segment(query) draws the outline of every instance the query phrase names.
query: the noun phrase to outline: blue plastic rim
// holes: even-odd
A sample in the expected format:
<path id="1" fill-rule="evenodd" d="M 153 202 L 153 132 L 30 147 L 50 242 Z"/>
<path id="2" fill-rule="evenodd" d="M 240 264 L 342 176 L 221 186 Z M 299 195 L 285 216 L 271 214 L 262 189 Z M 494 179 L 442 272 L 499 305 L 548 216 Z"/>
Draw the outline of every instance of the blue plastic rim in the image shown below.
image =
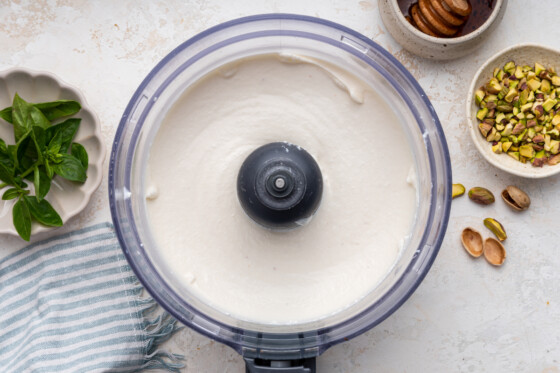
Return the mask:
<path id="1" fill-rule="evenodd" d="M 409 72 L 387 51 L 363 35 L 336 23 L 312 17 L 287 14 L 266 14 L 237 19 L 211 28 L 193 37 L 172 51 L 148 74 L 134 94 L 125 110 L 114 139 L 109 168 L 109 196 L 111 213 L 117 236 L 127 260 L 141 282 L 158 303 L 179 321 L 200 333 L 230 346 L 246 357 L 262 358 L 295 359 L 317 356 L 331 346 L 361 334 L 383 321 L 404 303 L 420 284 L 434 262 L 444 237 L 448 222 L 451 202 L 451 164 L 444 133 L 436 113 L 423 90 Z M 162 278 L 149 258 L 141 238 L 142 227 L 138 226 L 133 211 L 134 195 L 131 195 L 131 177 L 133 170 L 133 159 L 144 121 L 157 98 L 180 73 L 197 61 L 225 46 L 245 40 L 266 37 L 292 37 L 305 38 L 317 43 L 325 43 L 345 51 L 371 66 L 390 84 L 406 104 L 415 119 L 424 142 L 431 186 L 429 211 L 423 235 L 414 255 L 401 276 L 383 296 L 361 312 L 332 326 L 307 330 L 296 333 L 268 332 L 236 327 L 219 321 L 201 312 L 181 298 Z M 358 48 L 343 41 L 344 37 L 356 43 Z"/>

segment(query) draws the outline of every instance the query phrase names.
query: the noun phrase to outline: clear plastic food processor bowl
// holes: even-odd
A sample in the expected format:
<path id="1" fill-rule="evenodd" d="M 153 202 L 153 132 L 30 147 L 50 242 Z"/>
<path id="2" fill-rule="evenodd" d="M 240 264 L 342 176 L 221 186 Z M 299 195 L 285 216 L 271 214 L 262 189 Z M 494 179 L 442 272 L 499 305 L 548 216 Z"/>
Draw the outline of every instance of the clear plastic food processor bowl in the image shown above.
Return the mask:
<path id="1" fill-rule="evenodd" d="M 152 296 L 179 321 L 210 338 L 229 345 L 246 358 L 278 360 L 301 359 L 317 356 L 331 346 L 356 336 L 375 326 L 401 306 L 418 286 L 430 268 L 438 252 L 447 226 L 451 199 L 451 173 L 449 155 L 443 131 L 435 112 L 424 92 L 408 71 L 390 54 L 371 40 L 341 25 L 315 18 L 282 14 L 271 14 L 238 19 L 207 30 L 182 44 L 162 60 L 142 82 L 127 106 L 114 139 L 109 172 L 109 196 L 114 225 L 124 252 L 135 273 Z M 417 211 L 410 236 L 397 263 L 383 281 L 365 298 L 339 313 L 314 322 L 292 325 L 265 325 L 238 320 L 206 305 L 195 297 L 177 290 L 177 286 L 166 277 L 150 227 L 144 199 L 144 176 L 151 142 L 165 114 L 185 89 L 209 72 L 224 64 L 248 56 L 283 52 L 300 54 L 324 60 L 351 72 L 366 82 L 385 98 L 401 122 L 415 160 L 417 179 Z"/>

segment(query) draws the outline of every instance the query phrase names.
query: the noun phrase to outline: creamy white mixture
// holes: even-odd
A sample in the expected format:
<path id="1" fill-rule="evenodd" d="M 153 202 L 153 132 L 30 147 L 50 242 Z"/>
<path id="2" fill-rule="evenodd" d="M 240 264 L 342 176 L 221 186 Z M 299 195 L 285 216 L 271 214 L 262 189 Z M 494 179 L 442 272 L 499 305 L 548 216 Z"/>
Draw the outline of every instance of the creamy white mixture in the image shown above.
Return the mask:
<path id="1" fill-rule="evenodd" d="M 362 298 L 384 278 L 398 257 L 402 240 L 409 232 L 415 209 L 415 190 L 406 180 L 413 163 L 411 152 L 397 119 L 381 98 L 353 75 L 322 62 L 302 57 L 268 55 L 239 61 L 205 77 L 184 93 L 163 120 L 150 152 L 148 184 L 146 197 L 151 225 L 170 277 L 193 295 L 218 310 L 243 320 L 269 324 L 291 324 L 317 320 L 340 311 Z M 325 180 L 321 207 L 308 225 L 288 232 L 276 232 L 264 229 L 249 219 L 241 208 L 236 192 L 236 178 L 242 162 L 256 147 L 276 141 L 286 141 L 303 147 L 315 158 Z"/>

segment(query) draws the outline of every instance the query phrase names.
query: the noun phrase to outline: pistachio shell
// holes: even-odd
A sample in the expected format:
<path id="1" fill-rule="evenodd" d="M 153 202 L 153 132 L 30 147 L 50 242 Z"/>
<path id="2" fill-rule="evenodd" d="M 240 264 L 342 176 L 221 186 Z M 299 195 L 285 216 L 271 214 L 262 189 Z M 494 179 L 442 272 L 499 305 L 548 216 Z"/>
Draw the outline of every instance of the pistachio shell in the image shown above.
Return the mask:
<path id="1" fill-rule="evenodd" d="M 506 258 L 506 251 L 504 246 L 497 240 L 491 237 L 484 240 L 484 256 L 489 263 L 495 266 L 499 266 L 502 265 Z"/>
<path id="2" fill-rule="evenodd" d="M 520 189 L 514 186 L 508 186 L 501 194 L 502 198 L 506 204 L 515 210 L 520 211 L 526 210 L 530 205 L 531 201 L 528 195 Z"/>
<path id="3" fill-rule="evenodd" d="M 483 252 L 483 243 L 482 236 L 479 232 L 472 228 L 468 227 L 463 230 L 461 235 L 461 239 L 463 246 L 468 253 L 472 256 L 476 258 L 481 256 Z"/>

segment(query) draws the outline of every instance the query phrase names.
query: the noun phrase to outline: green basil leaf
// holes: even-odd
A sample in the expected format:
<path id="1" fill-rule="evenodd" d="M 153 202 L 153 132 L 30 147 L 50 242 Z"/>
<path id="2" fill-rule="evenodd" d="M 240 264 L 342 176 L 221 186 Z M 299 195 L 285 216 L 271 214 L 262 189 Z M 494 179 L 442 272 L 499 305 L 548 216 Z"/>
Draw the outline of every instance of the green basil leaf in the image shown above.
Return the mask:
<path id="1" fill-rule="evenodd" d="M 45 168 L 47 176 L 50 179 L 52 179 L 54 175 L 54 172 L 48 160 L 45 160 Z"/>
<path id="2" fill-rule="evenodd" d="M 25 153 L 25 157 L 29 158 L 33 164 L 35 160 L 42 162 L 43 158 L 43 154 L 45 149 L 45 141 L 46 137 L 45 130 L 38 126 L 33 126 L 33 130 L 31 134 L 32 142 L 28 145 Z"/>
<path id="3" fill-rule="evenodd" d="M 58 131 L 50 141 L 48 147 L 48 152 L 54 155 L 59 153 L 61 149 L 62 143 L 62 131 Z"/>
<path id="4" fill-rule="evenodd" d="M 13 169 L 13 163 L 11 159 L 10 153 L 6 144 L 1 138 L 0 140 L 0 163 L 1 163 L 9 169 Z"/>
<path id="5" fill-rule="evenodd" d="M 41 166 L 37 168 L 39 176 L 39 187 L 38 189 L 36 185 L 35 187 L 35 191 L 36 197 L 39 202 L 47 195 L 50 189 L 51 185 L 51 178 L 49 178 L 46 172 L 42 166 Z"/>
<path id="6" fill-rule="evenodd" d="M 0 154 L 0 164 L 3 164 L 6 168 L 11 169 L 13 169 L 13 163 L 10 156 L 5 154 Z"/>
<path id="7" fill-rule="evenodd" d="M 69 154 L 61 154 L 62 158 L 60 163 L 55 164 L 51 166 L 55 173 L 64 178 L 71 181 L 84 182 L 87 178 L 86 171 L 82 164 L 80 160 Z"/>
<path id="8" fill-rule="evenodd" d="M 10 185 L 15 185 L 16 183 L 13 174 L 13 170 L 9 169 L 2 163 L 0 163 L 0 181 L 1 181 Z"/>
<path id="9" fill-rule="evenodd" d="M 16 142 L 19 142 L 20 138 L 24 136 L 31 128 L 30 111 L 33 106 L 24 100 L 16 93 L 14 97 L 12 109 L 12 115 L 14 127 L 14 133 Z"/>
<path id="10" fill-rule="evenodd" d="M 16 230 L 22 239 L 29 241 L 31 233 L 31 215 L 28 206 L 25 199 L 21 199 L 14 204 L 12 212 L 13 218 L 13 223 Z"/>
<path id="11" fill-rule="evenodd" d="M 0 118 L 11 124 L 13 123 L 12 112 L 12 106 L 5 108 L 4 109 L 0 111 Z"/>
<path id="12" fill-rule="evenodd" d="M 44 115 L 48 120 L 52 122 L 54 120 L 62 117 L 74 115 L 80 111 L 81 107 L 80 103 L 76 101 L 70 100 L 59 100 L 57 101 L 41 103 L 34 104 Z"/>
<path id="13" fill-rule="evenodd" d="M 46 118 L 44 114 L 35 106 L 32 106 L 29 111 L 29 113 L 31 121 L 31 125 L 33 126 L 37 126 L 45 129 L 50 127 L 51 125 L 50 121 Z"/>
<path id="14" fill-rule="evenodd" d="M 41 150 L 45 147 L 46 143 L 46 131 L 42 128 L 34 125 L 33 130 L 33 136 L 37 143 L 37 145 Z"/>
<path id="15" fill-rule="evenodd" d="M 73 143 L 71 147 L 71 154 L 79 160 L 86 171 L 87 171 L 89 162 L 89 159 L 88 154 L 86 150 L 81 144 L 77 143 Z"/>
<path id="16" fill-rule="evenodd" d="M 32 196 L 23 196 L 29 208 L 32 217 L 40 223 L 44 225 L 56 227 L 63 225 L 62 219 L 48 201 L 44 199 L 38 202 L 36 198 Z"/>
<path id="17" fill-rule="evenodd" d="M 56 142 L 60 141 L 60 147 L 58 152 L 63 153 L 67 153 L 69 149 L 73 139 L 79 127 L 81 120 L 80 118 L 70 118 L 65 121 L 53 126 L 49 127 L 46 131 L 46 141 L 49 142 L 49 148 L 51 147 L 51 143 L 54 138 L 58 135 L 61 139 Z"/>
<path id="18" fill-rule="evenodd" d="M 7 146 L 4 140 L 2 139 L 0 139 L 0 154 L 4 154 L 7 155 L 8 153 Z"/>
<path id="19" fill-rule="evenodd" d="M 34 162 L 28 159 L 24 160 L 26 152 L 31 140 L 30 135 L 32 131 L 30 130 L 23 135 L 16 144 L 13 152 L 13 157 L 15 168 L 16 170 L 20 170 L 23 172 Z"/>
<path id="20" fill-rule="evenodd" d="M 3 193 L 2 200 L 10 200 L 15 198 L 19 196 L 20 192 L 16 189 L 15 188 L 11 188 L 7 190 Z"/>
<path id="21" fill-rule="evenodd" d="M 37 192 L 40 188 L 40 175 L 39 168 L 36 166 L 33 172 L 33 179 L 34 187 L 37 195 Z M 37 198 L 39 201 L 41 200 L 37 197 Z"/>

